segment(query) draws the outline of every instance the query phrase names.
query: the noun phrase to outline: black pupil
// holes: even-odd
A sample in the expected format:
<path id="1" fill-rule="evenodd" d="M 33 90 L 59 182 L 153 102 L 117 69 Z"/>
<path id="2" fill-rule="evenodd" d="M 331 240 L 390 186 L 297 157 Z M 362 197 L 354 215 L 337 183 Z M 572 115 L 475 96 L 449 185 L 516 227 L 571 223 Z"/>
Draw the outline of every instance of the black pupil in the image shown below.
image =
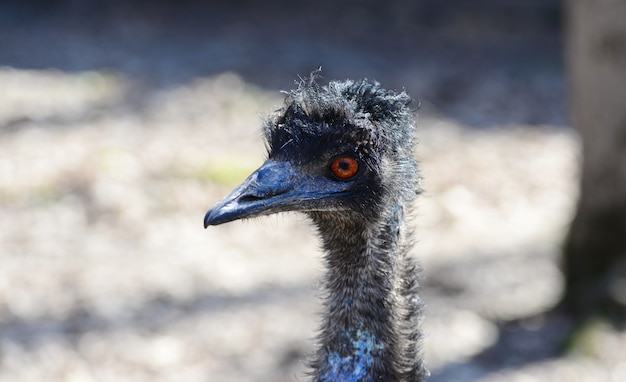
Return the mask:
<path id="1" fill-rule="evenodd" d="M 339 166 L 340 170 L 345 171 L 346 171 L 350 169 L 350 164 L 348 160 L 342 160 L 339 162 Z"/>

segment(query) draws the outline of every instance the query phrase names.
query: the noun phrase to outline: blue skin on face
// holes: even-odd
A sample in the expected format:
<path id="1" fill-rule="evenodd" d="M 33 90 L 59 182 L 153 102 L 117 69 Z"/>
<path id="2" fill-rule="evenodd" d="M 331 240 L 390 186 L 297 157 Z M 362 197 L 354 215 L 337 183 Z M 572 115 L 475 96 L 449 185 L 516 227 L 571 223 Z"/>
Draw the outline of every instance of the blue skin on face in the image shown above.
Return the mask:
<path id="1" fill-rule="evenodd" d="M 328 356 L 328 366 L 326 370 L 322 375 L 321 381 L 329 381 L 360 382 L 373 382 L 373 378 L 369 373 L 373 363 L 373 353 L 377 352 L 383 348 L 383 344 L 377 341 L 374 335 L 370 332 L 366 330 L 357 330 L 345 333 L 347 343 L 351 345 L 353 350 L 352 354 L 342 357 L 337 351 L 331 351 Z"/>

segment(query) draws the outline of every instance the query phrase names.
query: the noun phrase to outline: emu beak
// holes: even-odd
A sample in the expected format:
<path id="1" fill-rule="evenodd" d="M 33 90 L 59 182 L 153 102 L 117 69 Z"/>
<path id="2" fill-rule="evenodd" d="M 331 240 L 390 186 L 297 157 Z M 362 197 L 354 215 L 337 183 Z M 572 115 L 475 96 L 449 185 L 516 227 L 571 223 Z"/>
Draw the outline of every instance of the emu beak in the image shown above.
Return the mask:
<path id="1" fill-rule="evenodd" d="M 242 184 L 235 188 L 232 192 L 209 209 L 204 218 L 204 227 L 206 228 L 210 225 L 217 225 L 244 218 L 270 214 L 283 211 L 292 211 L 298 209 L 297 202 L 301 201 L 307 187 L 307 176 L 298 175 L 291 163 L 280 161 L 268 160 L 245 180 Z"/>

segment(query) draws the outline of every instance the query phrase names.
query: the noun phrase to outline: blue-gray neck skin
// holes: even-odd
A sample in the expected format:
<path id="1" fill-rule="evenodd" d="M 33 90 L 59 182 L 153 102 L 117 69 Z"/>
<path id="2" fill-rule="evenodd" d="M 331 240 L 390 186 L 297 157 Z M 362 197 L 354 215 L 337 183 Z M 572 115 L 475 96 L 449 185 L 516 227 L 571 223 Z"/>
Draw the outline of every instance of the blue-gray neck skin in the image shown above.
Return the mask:
<path id="1" fill-rule="evenodd" d="M 373 222 L 364 221 L 361 217 L 344 213 L 309 213 L 320 232 L 325 250 L 328 271 L 325 281 L 326 294 L 325 298 L 326 312 L 320 334 L 320 347 L 312 364 L 315 381 L 324 382 L 409 381 L 413 382 L 425 380 L 427 372 L 423 366 L 419 352 L 420 331 L 419 320 L 421 305 L 417 295 L 417 268 L 407 254 L 410 245 L 404 222 L 404 211 L 402 205 L 395 205 L 389 209 L 384 219 Z"/>

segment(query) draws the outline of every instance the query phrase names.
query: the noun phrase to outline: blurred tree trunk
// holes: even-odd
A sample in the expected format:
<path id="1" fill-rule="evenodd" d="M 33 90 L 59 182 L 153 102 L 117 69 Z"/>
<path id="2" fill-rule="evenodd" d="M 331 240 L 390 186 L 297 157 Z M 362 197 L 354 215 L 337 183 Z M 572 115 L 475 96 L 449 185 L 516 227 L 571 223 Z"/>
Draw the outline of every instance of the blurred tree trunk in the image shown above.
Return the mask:
<path id="1" fill-rule="evenodd" d="M 564 269 L 566 289 L 561 306 L 576 317 L 583 318 L 589 315 L 607 315 L 611 317 L 624 319 L 626 311 L 626 0 L 566 0 L 566 9 L 568 26 L 566 52 L 570 96 L 569 103 L 572 122 L 582 138 L 583 152 L 581 191 L 577 213 L 571 226 L 564 250 Z"/>

